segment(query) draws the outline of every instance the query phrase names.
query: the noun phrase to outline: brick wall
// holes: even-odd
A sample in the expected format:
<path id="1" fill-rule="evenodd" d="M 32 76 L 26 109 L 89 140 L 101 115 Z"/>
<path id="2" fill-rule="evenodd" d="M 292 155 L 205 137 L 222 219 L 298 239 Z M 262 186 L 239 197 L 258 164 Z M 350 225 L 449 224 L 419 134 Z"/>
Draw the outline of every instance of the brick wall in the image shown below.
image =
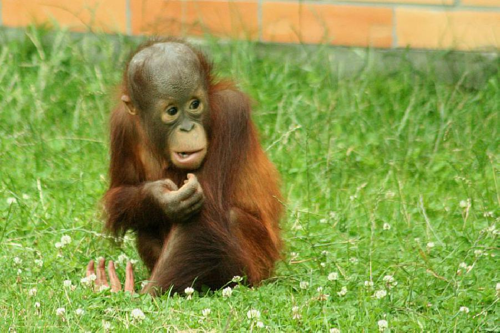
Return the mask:
<path id="1" fill-rule="evenodd" d="M 347 46 L 368 46 L 380 48 L 402 48 L 406 47 L 430 49 L 489 50 L 500 49 L 500 0 L 326 0 L 320 1 L 218 0 L 5 0 L 0 0 L 0 24 L 9 27 L 23 27 L 31 23 L 46 24 L 56 23 L 73 31 L 96 31 L 113 32 L 136 35 L 163 34 L 182 36 L 198 36 L 208 33 L 220 36 L 283 43 L 324 43 Z"/>

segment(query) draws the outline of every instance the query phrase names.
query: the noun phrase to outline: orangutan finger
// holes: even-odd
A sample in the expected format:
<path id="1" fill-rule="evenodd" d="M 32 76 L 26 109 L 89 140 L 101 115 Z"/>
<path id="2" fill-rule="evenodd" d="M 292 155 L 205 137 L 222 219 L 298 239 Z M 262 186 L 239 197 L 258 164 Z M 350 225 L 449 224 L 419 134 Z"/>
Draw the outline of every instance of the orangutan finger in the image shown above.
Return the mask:
<path id="1" fill-rule="evenodd" d="M 177 191 L 177 195 L 178 199 L 182 201 L 187 199 L 197 192 L 199 182 L 194 174 L 188 174 L 188 181 Z"/>
<path id="2" fill-rule="evenodd" d="M 180 203 L 179 208 L 182 210 L 188 209 L 189 207 L 193 206 L 201 201 L 203 202 L 204 201 L 204 197 L 202 193 L 198 192 L 195 192 L 193 195 Z"/>
<path id="3" fill-rule="evenodd" d="M 98 265 L 97 272 L 96 286 L 109 286 L 106 275 L 105 268 L 105 262 L 104 258 L 101 258 L 99 261 Z"/>
<path id="4" fill-rule="evenodd" d="M 187 217 L 189 217 L 199 212 L 199 211 L 202 207 L 204 202 L 204 198 L 203 198 L 197 202 L 189 207 L 185 209 L 185 213 Z"/>
<path id="5" fill-rule="evenodd" d="M 121 290 L 122 288 L 121 283 L 116 273 L 116 271 L 115 266 L 113 261 L 109 261 L 108 264 L 108 273 L 111 286 L 111 291 L 113 292 L 117 292 Z"/>
<path id="6" fill-rule="evenodd" d="M 133 267 L 131 262 L 129 262 L 127 263 L 126 272 L 125 285 L 124 290 L 133 294 L 134 292 L 134 280 Z"/>
<path id="7" fill-rule="evenodd" d="M 90 260 L 87 266 L 86 273 L 86 277 L 88 277 L 92 275 L 95 275 L 94 260 Z"/>
<path id="8" fill-rule="evenodd" d="M 177 185 L 171 180 L 169 179 L 165 179 L 163 182 L 164 186 L 170 191 L 177 191 L 178 189 Z"/>

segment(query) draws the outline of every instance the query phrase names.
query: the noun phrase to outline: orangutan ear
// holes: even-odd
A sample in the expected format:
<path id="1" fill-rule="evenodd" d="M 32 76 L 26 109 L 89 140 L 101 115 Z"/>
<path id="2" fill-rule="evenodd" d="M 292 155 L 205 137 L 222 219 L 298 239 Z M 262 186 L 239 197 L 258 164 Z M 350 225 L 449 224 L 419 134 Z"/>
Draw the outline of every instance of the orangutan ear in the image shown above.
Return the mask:
<path id="1" fill-rule="evenodd" d="M 122 95 L 121 99 L 124 103 L 126 107 L 128 112 L 132 115 L 136 115 L 137 113 L 137 111 L 132 102 L 129 96 L 127 95 Z"/>

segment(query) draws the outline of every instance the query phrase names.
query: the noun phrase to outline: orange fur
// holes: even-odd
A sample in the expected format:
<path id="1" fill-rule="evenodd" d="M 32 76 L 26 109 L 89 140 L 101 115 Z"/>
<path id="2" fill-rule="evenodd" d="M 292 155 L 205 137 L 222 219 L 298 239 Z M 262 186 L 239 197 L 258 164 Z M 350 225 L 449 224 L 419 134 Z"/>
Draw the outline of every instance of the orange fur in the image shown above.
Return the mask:
<path id="1" fill-rule="evenodd" d="M 118 236 L 131 229 L 137 233 L 138 250 L 143 260 L 152 272 L 151 283 L 145 290 L 152 293 L 155 286 L 164 292 L 172 287 L 174 291 L 180 291 L 189 286 L 200 288 L 203 284 L 213 289 L 222 287 L 235 275 L 246 275 L 250 285 L 258 284 L 272 274 L 275 263 L 279 258 L 282 245 L 279 223 L 282 212 L 278 173 L 263 151 L 258 141 L 256 129 L 251 120 L 249 99 L 228 81 L 216 82 L 212 74 L 212 66 L 199 51 L 193 49 L 199 57 L 209 96 L 210 112 L 204 124 L 209 140 L 208 150 L 204 163 L 195 173 L 203 189 L 206 198 L 201 212 L 190 221 L 182 223 L 170 219 L 144 192 L 143 187 L 146 182 L 169 178 L 180 187 L 186 178 L 186 172 L 170 167 L 164 154 L 157 152 L 148 140 L 143 124 L 121 106 L 114 110 L 111 119 L 111 185 L 104 198 L 108 215 L 106 228 Z M 136 53 L 154 42 L 173 41 L 168 39 L 149 42 L 139 48 Z M 127 94 L 127 82 L 124 78 L 123 93 Z"/>

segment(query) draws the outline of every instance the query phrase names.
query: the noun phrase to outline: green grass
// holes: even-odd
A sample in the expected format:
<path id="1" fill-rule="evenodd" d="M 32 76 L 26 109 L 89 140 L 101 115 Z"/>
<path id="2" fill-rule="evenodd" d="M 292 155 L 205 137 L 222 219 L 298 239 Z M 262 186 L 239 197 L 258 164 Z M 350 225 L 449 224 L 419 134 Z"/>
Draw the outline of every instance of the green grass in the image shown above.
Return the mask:
<path id="1" fill-rule="evenodd" d="M 379 71 L 368 59 L 366 67 L 355 75 L 342 76 L 336 68 L 336 56 L 327 48 L 285 48 L 280 50 L 245 42 L 218 44 L 211 40 L 204 47 L 213 58 L 221 75 L 234 77 L 255 101 L 254 119 L 260 130 L 262 143 L 281 173 L 287 211 L 282 223 L 286 249 L 275 278 L 254 289 L 241 286 L 227 299 L 219 292 L 189 300 L 179 296 L 155 298 L 126 294 L 94 293 L 80 284 L 87 260 L 101 256 L 116 260 L 122 254 L 138 258 L 132 241 L 128 241 L 119 249 L 102 233 L 100 200 L 107 187 L 108 149 L 107 121 L 126 55 L 140 41 L 108 36 L 72 36 L 59 30 L 49 34 L 41 30 L 31 29 L 16 39 L 2 34 L 0 48 L 0 177 L 0 331 L 103 331 L 107 322 L 116 331 L 174 331 L 190 329 L 245 332 L 251 330 L 328 332 L 332 327 L 347 331 L 378 332 L 378 320 L 387 320 L 390 331 L 500 331 L 497 284 L 500 280 L 498 258 L 499 185 L 500 74 L 491 72 L 480 89 L 467 89 L 458 84 L 443 83 L 432 71 L 415 71 L 408 62 L 401 61 L 395 71 Z M 141 263 L 136 266 L 137 286 L 149 276 Z M 144 321 L 132 320 L 131 311 L 137 308 L 145 313 Z M 58 250 L 55 245 L 67 234 L 73 241 Z M 247 312 L 252 309 L 260 310 L 260 319 L 248 319 Z M 383 278 L 391 274 L 398 284 L 391 288 Z M 71 280 L 76 289 L 64 288 L 63 280 Z M 384 289 L 388 294 L 379 300 L 373 294 Z M 338 281 L 329 281 L 328 274 L 338 272 Z M 56 316 L 56 308 L 66 308 L 65 316 Z M 86 312 L 80 317 L 74 312 L 81 307 Z M 204 318 L 201 310 L 209 308 L 212 312 Z M 343 286 L 348 289 L 344 297 L 338 294 Z M 373 281 L 373 287 L 365 287 L 365 281 Z M 36 288 L 36 295 L 29 296 L 31 288 Z M 292 307 L 298 307 L 295 318 Z"/>

